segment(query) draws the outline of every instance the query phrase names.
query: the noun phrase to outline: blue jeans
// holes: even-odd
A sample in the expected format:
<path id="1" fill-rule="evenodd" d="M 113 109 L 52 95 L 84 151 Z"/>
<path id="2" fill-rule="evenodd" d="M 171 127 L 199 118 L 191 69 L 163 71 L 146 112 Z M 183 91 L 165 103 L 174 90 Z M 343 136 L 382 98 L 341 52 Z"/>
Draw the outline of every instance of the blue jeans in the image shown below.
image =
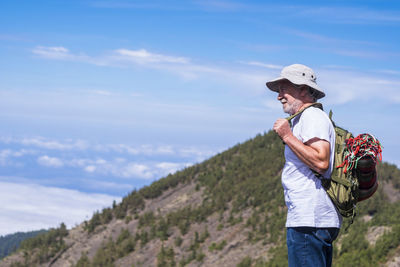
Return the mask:
<path id="1" fill-rule="evenodd" d="M 301 266 L 301 267 L 308 266 L 317 267 L 332 266 L 332 260 L 333 248 L 332 243 L 337 237 L 339 233 L 339 228 L 325 228 L 303 227 L 289 227 L 287 230 L 287 236 L 288 258 L 290 267 Z"/>

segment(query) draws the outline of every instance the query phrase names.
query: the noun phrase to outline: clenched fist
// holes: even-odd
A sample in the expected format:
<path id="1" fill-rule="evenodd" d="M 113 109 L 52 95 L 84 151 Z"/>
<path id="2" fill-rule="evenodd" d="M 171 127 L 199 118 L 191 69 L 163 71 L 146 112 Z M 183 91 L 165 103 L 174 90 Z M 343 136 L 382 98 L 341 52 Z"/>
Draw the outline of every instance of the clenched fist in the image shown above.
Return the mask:
<path id="1" fill-rule="evenodd" d="M 273 129 L 280 137 L 283 140 L 292 134 L 291 129 L 289 123 L 286 119 L 278 119 L 274 124 Z"/>

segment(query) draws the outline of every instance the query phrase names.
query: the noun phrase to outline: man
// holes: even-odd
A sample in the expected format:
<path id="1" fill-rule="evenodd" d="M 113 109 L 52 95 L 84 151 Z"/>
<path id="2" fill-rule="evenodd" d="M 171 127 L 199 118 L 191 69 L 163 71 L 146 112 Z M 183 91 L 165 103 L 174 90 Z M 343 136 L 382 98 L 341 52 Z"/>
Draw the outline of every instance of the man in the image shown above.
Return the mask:
<path id="1" fill-rule="evenodd" d="M 285 163 L 282 175 L 282 183 L 284 190 L 285 201 L 288 209 L 286 223 L 289 266 L 332 266 L 332 243 L 338 235 L 342 219 L 340 215 L 321 184 L 321 179 L 330 177 L 334 163 L 335 135 L 334 128 L 328 116 L 320 109 L 311 105 L 326 95 L 317 84 L 315 74 L 311 68 L 300 64 L 294 64 L 283 68 L 280 77 L 266 83 L 269 89 L 278 93 L 277 99 L 282 103 L 284 112 L 292 115 L 304 109 L 302 113 L 293 118 L 291 127 L 287 119 L 278 119 L 272 129 L 278 134 L 285 144 Z M 316 173 L 320 174 L 321 178 L 317 178 Z"/>

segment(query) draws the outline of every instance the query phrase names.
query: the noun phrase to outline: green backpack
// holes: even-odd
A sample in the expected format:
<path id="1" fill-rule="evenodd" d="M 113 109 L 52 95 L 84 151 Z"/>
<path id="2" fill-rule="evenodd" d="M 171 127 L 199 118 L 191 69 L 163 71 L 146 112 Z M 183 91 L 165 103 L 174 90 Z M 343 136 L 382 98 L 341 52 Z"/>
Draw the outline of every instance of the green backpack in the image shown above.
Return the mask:
<path id="1" fill-rule="evenodd" d="M 336 125 L 332 119 L 332 111 L 330 111 L 329 116 L 334 127 L 336 139 L 335 142 L 335 152 L 334 167 L 331 175 L 331 179 L 323 179 L 323 185 L 331 199 L 343 217 L 352 217 L 352 222 L 356 213 L 356 206 L 359 196 L 359 183 L 357 178 L 352 172 L 344 173 L 344 167 L 337 167 L 342 165 L 344 157 L 344 152 L 346 144 L 345 141 L 353 136 L 350 132 Z"/>
<path id="2" fill-rule="evenodd" d="M 352 172 L 344 173 L 343 171 L 343 167 L 336 167 L 342 165 L 344 157 L 345 140 L 353 137 L 353 135 L 348 131 L 336 125 L 332 119 L 332 111 L 330 111 L 329 117 L 334 127 L 336 136 L 335 147 L 334 167 L 331 175 L 331 179 L 325 179 L 318 173 L 312 170 L 317 177 L 321 179 L 322 184 L 329 196 L 341 215 L 344 217 L 352 217 L 351 224 L 356 214 L 356 205 L 358 201 L 359 191 L 359 184 L 358 179 L 354 176 Z M 290 123 L 292 119 L 303 112 L 307 107 L 291 116 L 286 118 Z M 323 110 L 321 103 L 314 103 L 310 106 L 315 106 Z"/>

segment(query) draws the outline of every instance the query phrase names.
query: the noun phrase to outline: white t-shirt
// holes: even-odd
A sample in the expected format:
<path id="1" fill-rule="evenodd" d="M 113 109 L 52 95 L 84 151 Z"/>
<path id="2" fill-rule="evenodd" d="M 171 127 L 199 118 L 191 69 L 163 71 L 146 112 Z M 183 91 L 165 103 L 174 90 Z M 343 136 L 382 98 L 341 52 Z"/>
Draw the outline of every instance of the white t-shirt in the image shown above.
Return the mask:
<path id="1" fill-rule="evenodd" d="M 287 145 L 285 147 L 285 158 L 286 160 L 282 175 L 282 183 L 284 190 L 285 201 L 288 209 L 286 227 L 316 227 L 320 228 L 331 227 L 335 227 L 340 228 L 342 219 L 322 185 L 320 180 L 313 173 L 310 168 L 299 159 Z M 334 166 L 334 159 L 335 133 L 334 128 L 327 114 L 314 106 L 306 109 L 303 113 L 292 120 L 292 131 L 295 137 L 304 143 L 315 137 L 330 142 L 330 160 L 329 169 L 322 175 L 328 179 L 332 171 L 332 166 Z"/>

